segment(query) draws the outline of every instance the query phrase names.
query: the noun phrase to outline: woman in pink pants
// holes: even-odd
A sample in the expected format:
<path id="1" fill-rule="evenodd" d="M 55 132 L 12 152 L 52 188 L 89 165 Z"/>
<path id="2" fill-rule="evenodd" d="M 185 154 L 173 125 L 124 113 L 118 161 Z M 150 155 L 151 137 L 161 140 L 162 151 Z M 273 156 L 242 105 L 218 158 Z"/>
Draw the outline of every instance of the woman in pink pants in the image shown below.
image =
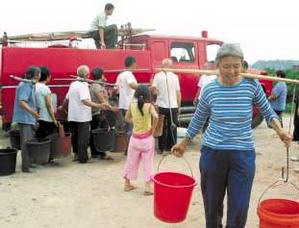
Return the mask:
<path id="1" fill-rule="evenodd" d="M 131 180 L 135 180 L 137 178 L 137 174 L 139 166 L 141 159 L 143 163 L 145 179 L 145 188 L 144 195 L 152 195 L 153 193 L 151 183 L 151 178 L 153 173 L 153 169 L 154 147 L 155 149 L 154 138 L 152 133 L 157 125 L 158 115 L 154 107 L 150 102 L 150 92 L 148 86 L 141 85 L 137 87 L 134 97 L 134 101 L 130 105 L 125 118 L 127 122 L 133 122 L 133 133 L 131 137 L 129 142 L 127 159 L 124 171 L 124 177 L 125 181 L 124 190 L 129 191 L 133 190 L 137 187 L 131 184 Z"/>

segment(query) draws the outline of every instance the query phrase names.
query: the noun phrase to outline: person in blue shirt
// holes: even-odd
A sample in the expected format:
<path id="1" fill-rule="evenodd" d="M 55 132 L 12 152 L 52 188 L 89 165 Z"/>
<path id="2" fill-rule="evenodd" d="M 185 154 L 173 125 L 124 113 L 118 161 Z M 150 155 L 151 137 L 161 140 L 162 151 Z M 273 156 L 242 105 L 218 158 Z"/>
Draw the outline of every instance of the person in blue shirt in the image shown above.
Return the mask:
<path id="1" fill-rule="evenodd" d="M 270 102 L 271 106 L 277 115 L 279 116 L 282 127 L 283 125 L 282 118 L 282 114 L 286 107 L 287 90 L 287 86 L 285 82 L 280 82 L 276 83 L 272 90 L 272 94 L 271 95 L 268 99 Z M 276 71 L 276 76 L 281 78 L 285 78 L 286 76 L 285 72 L 280 70 Z"/>
<path id="2" fill-rule="evenodd" d="M 243 72 L 243 54 L 241 48 L 236 44 L 225 44 L 217 51 L 216 62 L 219 73 L 218 79 L 214 81 L 205 87 L 194 115 L 188 127 L 185 138 L 171 149 L 174 155 L 180 157 L 185 153 L 187 146 L 190 142 L 200 131 L 208 117 L 210 118 L 208 127 L 203 136 L 200 161 L 201 185 L 202 192 L 205 210 L 206 226 L 208 228 L 222 227 L 223 207 L 223 202 L 226 191 L 228 204 L 227 217 L 227 228 L 241 228 L 245 227 L 249 205 L 251 190 L 255 173 L 255 152 L 251 125 L 253 104 L 257 104 L 266 120 L 269 122 L 285 146 L 289 147 L 292 139 L 290 135 L 283 130 L 278 117 L 272 109 L 259 82 L 255 80 L 242 78 L 239 74 Z"/>
<path id="3" fill-rule="evenodd" d="M 39 67 L 29 67 L 26 72 L 25 77 L 27 79 L 32 80 L 32 82 L 20 82 L 16 90 L 16 94 L 14 104 L 13 122 L 18 123 L 20 131 L 21 144 L 22 158 L 22 171 L 30 174 L 31 159 L 27 150 L 26 145 L 26 141 L 34 137 L 34 129 L 36 124 L 36 120 L 40 117 L 37 111 L 36 107 L 35 86 L 34 82 L 39 80 L 41 71 Z"/>

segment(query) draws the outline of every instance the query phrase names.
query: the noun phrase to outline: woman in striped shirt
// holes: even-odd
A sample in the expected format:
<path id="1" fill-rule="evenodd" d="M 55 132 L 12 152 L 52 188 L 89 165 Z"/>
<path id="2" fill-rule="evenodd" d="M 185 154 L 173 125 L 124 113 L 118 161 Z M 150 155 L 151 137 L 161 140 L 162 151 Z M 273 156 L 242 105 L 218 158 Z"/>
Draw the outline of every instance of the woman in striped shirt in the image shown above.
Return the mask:
<path id="1" fill-rule="evenodd" d="M 200 130 L 208 117 L 210 116 L 209 125 L 203 137 L 202 144 L 200 161 L 201 185 L 205 209 L 206 225 L 207 228 L 215 228 L 222 227 L 223 207 L 223 201 L 226 190 L 228 199 L 227 226 L 229 228 L 236 227 L 240 228 L 245 227 L 246 222 L 251 190 L 255 172 L 255 153 L 251 126 L 252 116 L 252 108 L 253 104 L 257 104 L 265 118 L 271 125 L 287 148 L 290 144 L 292 137 L 282 129 L 278 117 L 272 109 L 267 100 L 259 81 L 241 78 L 240 74 L 243 70 L 243 53 L 239 46 L 235 44 L 224 44 L 218 51 L 216 58 L 216 62 L 219 70 L 219 78 L 208 85 L 204 89 L 195 113 L 188 128 L 186 135 L 183 141 L 172 148 L 173 154 L 179 157 L 184 155 L 187 146 Z"/>

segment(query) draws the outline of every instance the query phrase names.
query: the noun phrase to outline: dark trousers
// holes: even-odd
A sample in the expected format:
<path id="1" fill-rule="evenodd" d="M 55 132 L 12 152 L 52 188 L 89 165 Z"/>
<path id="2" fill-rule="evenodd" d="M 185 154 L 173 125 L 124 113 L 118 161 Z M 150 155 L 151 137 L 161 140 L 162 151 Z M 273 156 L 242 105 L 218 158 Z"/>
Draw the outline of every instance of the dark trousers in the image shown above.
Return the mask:
<path id="1" fill-rule="evenodd" d="M 43 121 L 44 120 L 40 120 L 38 121 L 39 125 L 39 126 L 36 132 L 35 137 L 38 138 L 45 138 L 50 135 L 56 130 L 57 132 L 57 128 L 53 122 Z"/>
<path id="2" fill-rule="evenodd" d="M 26 124 L 20 124 L 20 123 L 18 124 L 20 131 L 21 148 L 22 162 L 22 170 L 30 169 L 28 168 L 30 167 L 32 158 L 30 157 L 29 152 L 26 145 L 26 141 L 34 138 L 34 125 Z"/>
<path id="3" fill-rule="evenodd" d="M 158 137 L 158 146 L 160 151 L 170 151 L 173 145 L 175 145 L 177 141 L 177 134 L 178 114 L 178 109 L 176 108 L 172 108 L 170 112 L 170 109 L 164 108 L 159 107 L 159 114 L 163 114 L 165 116 L 164 118 L 163 131 L 162 136 Z M 172 125 L 171 118 L 171 112 L 172 114 L 173 123 L 176 125 Z"/>
<path id="4" fill-rule="evenodd" d="M 54 122 L 50 122 L 41 120 L 38 121 L 39 125 L 39 126 L 36 132 L 35 137 L 39 139 L 45 138 L 51 135 L 56 132 L 58 132 L 58 128 L 55 126 Z M 49 162 L 53 160 L 52 154 L 50 154 Z"/>
<path id="5" fill-rule="evenodd" d="M 88 160 L 88 154 L 87 150 L 88 148 L 89 140 L 90 132 L 89 134 L 90 126 L 90 122 L 72 122 L 74 121 L 70 122 L 70 128 L 72 135 L 71 142 L 72 140 L 73 151 L 78 157 L 79 162 L 82 163 L 86 163 Z"/>
<path id="6" fill-rule="evenodd" d="M 91 124 L 90 139 L 90 143 L 91 155 L 95 156 L 99 156 L 104 157 L 106 156 L 106 152 L 104 151 L 99 151 L 96 149 L 92 133 L 92 130 L 99 128 L 108 128 L 109 125 L 107 121 L 102 118 L 101 114 L 97 114 L 99 115 L 93 115 L 92 118 Z"/>
<path id="7" fill-rule="evenodd" d="M 223 202 L 226 190 L 227 192 L 227 200 L 228 204 L 227 219 L 227 228 L 245 228 L 252 186 L 255 173 L 255 154 L 254 150 L 233 150 L 235 151 L 227 150 L 216 150 L 206 146 L 203 146 L 201 150 L 200 164 L 201 180 L 201 186 L 205 210 L 206 228 L 218 228 L 222 227 L 223 207 Z"/>
<path id="8" fill-rule="evenodd" d="M 115 48 L 117 43 L 118 35 L 118 30 L 117 25 L 113 24 L 113 25 L 106 26 L 104 29 L 104 41 L 107 49 L 108 48 Z M 96 48 L 99 49 L 101 48 L 100 41 L 100 37 L 98 29 L 97 31 L 93 31 L 92 30 L 91 35 L 95 42 Z"/>

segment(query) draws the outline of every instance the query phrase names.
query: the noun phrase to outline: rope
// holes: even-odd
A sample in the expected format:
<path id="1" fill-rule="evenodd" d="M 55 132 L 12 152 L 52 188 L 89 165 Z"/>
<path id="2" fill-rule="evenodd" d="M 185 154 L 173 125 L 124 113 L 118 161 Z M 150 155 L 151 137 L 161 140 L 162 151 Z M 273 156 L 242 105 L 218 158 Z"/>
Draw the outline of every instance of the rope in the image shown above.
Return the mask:
<path id="1" fill-rule="evenodd" d="M 191 174 L 192 178 L 194 178 L 194 175 L 190 164 L 186 158 L 184 157 L 182 157 L 185 162 L 186 163 L 189 170 Z M 158 172 L 160 171 L 160 167 L 165 158 L 169 156 L 170 155 L 172 154 L 167 154 L 169 155 L 163 156 L 162 157 L 159 162 L 158 164 L 157 171 Z"/>
<path id="2" fill-rule="evenodd" d="M 166 71 L 164 71 L 166 79 L 166 86 L 168 98 L 169 108 L 170 114 L 171 124 L 170 129 L 171 127 L 171 134 L 174 145 L 176 141 L 173 131 L 175 127 L 176 128 L 177 127 L 173 120 L 173 115 L 171 107 L 170 100 L 169 89 L 168 76 Z"/>
<path id="3" fill-rule="evenodd" d="M 286 184 L 287 181 L 288 183 L 289 177 L 290 168 L 289 153 L 289 149 L 287 146 L 286 151 L 286 177 L 285 174 L 285 167 L 282 167 L 282 178 Z M 295 98 L 297 87 L 295 84 L 293 91 L 292 103 L 291 108 L 290 120 L 289 122 L 288 133 L 291 134 L 292 124 L 293 120 L 293 116 L 295 112 Z"/>
<path id="4" fill-rule="evenodd" d="M 282 178 L 278 180 L 266 187 L 266 188 L 263 192 L 259 198 L 258 203 L 259 205 L 260 203 L 260 202 L 263 197 L 270 189 L 275 188 L 282 185 L 283 184 L 288 184 L 292 186 L 297 192 L 299 192 L 299 188 L 293 183 L 289 181 L 290 168 L 289 153 L 289 148 L 286 148 L 286 167 L 285 167 L 282 167 L 282 175 L 281 173 Z M 291 134 L 292 123 L 293 121 L 293 116 L 296 110 L 295 109 L 295 97 L 297 88 L 295 84 L 293 91 L 293 94 L 291 110 L 290 119 L 288 130 L 288 133 Z M 285 168 L 286 168 L 286 172 L 285 169 Z"/>

